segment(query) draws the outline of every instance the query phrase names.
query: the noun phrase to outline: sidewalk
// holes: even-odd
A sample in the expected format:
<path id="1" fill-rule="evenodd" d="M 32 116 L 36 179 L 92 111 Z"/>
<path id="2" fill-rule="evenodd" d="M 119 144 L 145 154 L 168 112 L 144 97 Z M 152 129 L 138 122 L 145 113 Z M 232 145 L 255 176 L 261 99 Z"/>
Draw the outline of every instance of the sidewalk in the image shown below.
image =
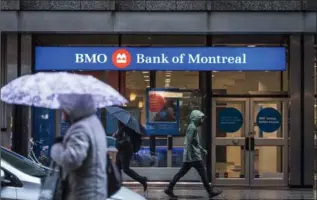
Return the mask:
<path id="1" fill-rule="evenodd" d="M 312 189 L 286 189 L 280 188 L 276 190 L 272 188 L 259 188 L 255 189 L 243 188 L 229 188 L 218 188 L 224 191 L 222 196 L 216 197 L 213 199 L 217 199 L 240 200 L 245 199 L 254 200 L 259 199 L 263 200 L 292 199 L 316 199 L 316 192 Z M 198 200 L 208 199 L 206 193 L 201 186 L 198 185 L 190 188 L 186 186 L 179 186 L 175 187 L 175 193 L 179 198 L 177 199 L 183 200 L 187 199 L 189 200 L 193 199 Z M 160 187 L 156 186 L 149 186 L 148 193 L 146 194 L 143 193 L 143 188 L 139 186 L 140 187 L 125 185 L 142 195 L 145 195 L 148 200 L 166 200 L 170 199 L 165 195 L 163 191 L 165 186 Z"/>

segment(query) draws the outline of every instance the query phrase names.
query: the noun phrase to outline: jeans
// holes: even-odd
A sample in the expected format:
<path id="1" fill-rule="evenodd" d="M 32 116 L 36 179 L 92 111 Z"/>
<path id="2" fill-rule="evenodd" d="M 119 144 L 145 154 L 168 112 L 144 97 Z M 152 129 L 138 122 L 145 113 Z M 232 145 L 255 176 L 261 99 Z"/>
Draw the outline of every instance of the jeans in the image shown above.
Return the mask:
<path id="1" fill-rule="evenodd" d="M 135 180 L 142 184 L 146 181 L 146 178 L 141 176 L 135 172 L 135 171 L 130 168 L 130 162 L 132 158 L 133 154 L 129 152 L 118 152 L 116 158 L 116 164 L 119 170 L 120 170 L 121 176 L 122 176 L 121 170 L 130 177 Z"/>
<path id="2" fill-rule="evenodd" d="M 205 169 L 203 161 L 195 161 L 193 162 L 184 162 L 181 168 L 178 172 L 173 178 L 168 187 L 170 190 L 174 190 L 173 189 L 176 184 L 191 168 L 195 168 L 199 174 L 203 183 L 204 187 L 208 193 L 211 193 L 212 191 L 211 186 L 210 188 L 209 182 L 207 178 L 207 174 Z"/>

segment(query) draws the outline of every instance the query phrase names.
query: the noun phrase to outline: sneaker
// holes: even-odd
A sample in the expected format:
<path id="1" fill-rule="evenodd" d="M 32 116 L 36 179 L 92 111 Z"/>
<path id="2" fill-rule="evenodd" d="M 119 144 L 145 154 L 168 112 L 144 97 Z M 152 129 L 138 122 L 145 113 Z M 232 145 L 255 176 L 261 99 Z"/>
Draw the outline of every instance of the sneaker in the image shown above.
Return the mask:
<path id="1" fill-rule="evenodd" d="M 209 198 L 212 198 L 217 196 L 221 194 L 222 194 L 223 191 L 219 190 L 213 190 L 213 191 L 209 193 Z"/>
<path id="2" fill-rule="evenodd" d="M 166 194 L 170 197 L 173 198 L 177 198 L 177 197 L 173 192 L 173 190 L 169 189 L 165 189 L 164 192 Z"/>

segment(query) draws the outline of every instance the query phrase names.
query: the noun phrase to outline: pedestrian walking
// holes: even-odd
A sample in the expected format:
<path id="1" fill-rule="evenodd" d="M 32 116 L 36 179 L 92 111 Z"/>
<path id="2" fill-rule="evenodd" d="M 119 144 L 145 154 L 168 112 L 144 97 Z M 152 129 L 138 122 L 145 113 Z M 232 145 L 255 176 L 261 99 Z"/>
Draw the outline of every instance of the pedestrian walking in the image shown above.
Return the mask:
<path id="1" fill-rule="evenodd" d="M 187 128 L 186 133 L 184 145 L 183 163 L 181 168 L 169 184 L 167 189 L 163 190 L 166 194 L 173 198 L 178 197 L 174 194 L 173 189 L 176 184 L 191 168 L 195 168 L 199 174 L 206 190 L 210 198 L 214 197 L 222 193 L 222 191 L 217 191 L 212 187 L 210 187 L 205 168 L 203 161 L 203 155 L 207 155 L 207 151 L 200 145 L 198 131 L 198 127 L 202 125 L 206 116 L 201 111 L 197 110 L 193 110 L 190 115 L 190 123 Z"/>
<path id="2" fill-rule="evenodd" d="M 107 199 L 107 183 L 106 162 L 107 143 L 105 137 L 105 131 L 99 119 L 95 114 L 97 110 L 91 95 L 72 95 L 59 95 L 59 100 L 62 110 L 64 120 L 68 121 L 71 125 L 64 137 L 57 138 L 51 149 L 51 157 L 62 169 L 63 189 L 63 199 L 68 200 L 102 200 Z"/>
<path id="3" fill-rule="evenodd" d="M 116 139 L 116 147 L 118 150 L 116 161 L 117 166 L 121 173 L 121 170 L 130 177 L 135 180 L 142 184 L 145 192 L 147 191 L 148 184 L 147 183 L 148 180 L 147 177 L 141 176 L 136 172 L 130 168 L 130 162 L 132 158 L 134 150 L 133 143 L 131 137 L 134 134 L 138 134 L 136 133 L 130 133 L 135 131 L 133 130 L 124 124 L 120 121 L 118 121 L 118 131 L 113 135 Z"/>

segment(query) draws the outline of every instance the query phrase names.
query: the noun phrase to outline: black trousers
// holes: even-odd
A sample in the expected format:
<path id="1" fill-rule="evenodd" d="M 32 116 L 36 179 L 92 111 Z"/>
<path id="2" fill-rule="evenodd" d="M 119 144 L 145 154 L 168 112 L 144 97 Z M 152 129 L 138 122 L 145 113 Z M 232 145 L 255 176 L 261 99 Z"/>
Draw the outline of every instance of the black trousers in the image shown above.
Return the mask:
<path id="1" fill-rule="evenodd" d="M 130 177 L 135 180 L 142 184 L 146 181 L 146 177 L 144 177 L 140 176 L 140 175 L 130 168 L 130 162 L 132 158 L 133 154 L 129 152 L 118 152 L 116 158 L 116 164 L 117 166 L 120 171 L 122 177 L 122 171 Z"/>
<path id="2" fill-rule="evenodd" d="M 204 187 L 209 194 L 212 190 L 209 184 L 209 182 L 207 178 L 207 174 L 205 169 L 203 161 L 195 161 L 193 162 L 184 162 L 181 168 L 178 172 L 173 178 L 168 187 L 169 189 L 173 190 L 173 189 L 176 184 L 191 168 L 195 168 L 199 174 L 203 183 Z"/>

